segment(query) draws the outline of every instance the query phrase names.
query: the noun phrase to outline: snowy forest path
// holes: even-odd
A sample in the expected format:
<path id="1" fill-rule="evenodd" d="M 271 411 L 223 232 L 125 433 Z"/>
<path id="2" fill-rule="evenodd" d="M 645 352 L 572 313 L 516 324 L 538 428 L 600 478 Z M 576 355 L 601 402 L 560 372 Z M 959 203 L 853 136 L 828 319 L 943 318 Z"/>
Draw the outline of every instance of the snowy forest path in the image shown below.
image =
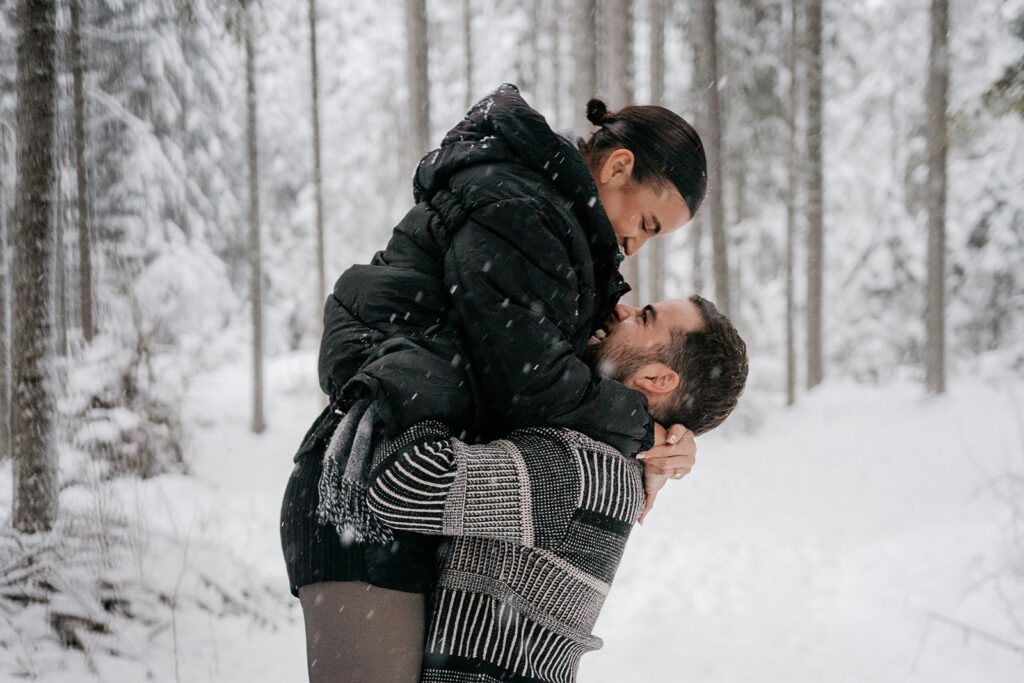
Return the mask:
<path id="1" fill-rule="evenodd" d="M 583 660 L 580 680 L 592 682 L 642 679 L 721 681 L 964 681 L 986 672 L 986 681 L 1017 681 L 1024 669 L 1021 655 L 980 635 L 981 631 L 1024 646 L 1024 633 L 1012 624 L 1008 606 L 1024 589 L 1005 580 L 1010 507 L 995 492 L 1009 473 L 1024 471 L 1023 387 L 1019 381 L 989 387 L 975 381 L 955 383 L 948 396 L 925 400 L 919 387 L 906 383 L 883 388 L 831 383 L 810 394 L 800 407 L 770 414 L 757 434 L 717 433 L 698 439 L 698 462 L 693 474 L 661 499 L 644 527 L 635 531 L 596 631 L 606 648 Z M 980 630 L 968 632 L 937 615 Z M 671 644 L 652 651 L 649 642 Z"/>

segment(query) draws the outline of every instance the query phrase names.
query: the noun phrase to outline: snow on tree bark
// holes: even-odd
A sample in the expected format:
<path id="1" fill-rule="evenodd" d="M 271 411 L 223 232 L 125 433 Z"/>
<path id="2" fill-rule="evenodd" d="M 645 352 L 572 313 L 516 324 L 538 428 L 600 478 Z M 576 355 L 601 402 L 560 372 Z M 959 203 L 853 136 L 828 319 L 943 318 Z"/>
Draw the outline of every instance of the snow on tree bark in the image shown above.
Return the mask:
<path id="1" fill-rule="evenodd" d="M 14 484 L 12 526 L 21 532 L 34 533 L 51 529 L 57 514 L 57 458 L 55 425 L 53 309 L 54 210 L 55 186 L 54 143 L 57 90 L 56 55 L 56 3 L 52 0 L 22 0 L 18 7 L 18 35 L 17 122 L 18 138 L 17 161 L 16 215 L 12 239 L 12 300 L 19 302 L 12 312 L 12 364 L 13 374 L 11 423 Z"/>

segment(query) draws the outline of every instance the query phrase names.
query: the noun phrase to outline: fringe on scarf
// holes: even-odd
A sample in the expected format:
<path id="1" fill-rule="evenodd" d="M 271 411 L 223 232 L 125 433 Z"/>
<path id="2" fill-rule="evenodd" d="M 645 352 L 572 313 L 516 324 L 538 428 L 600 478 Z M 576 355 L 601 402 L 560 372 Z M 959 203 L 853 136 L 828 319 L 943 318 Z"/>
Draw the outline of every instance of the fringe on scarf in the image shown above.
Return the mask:
<path id="1" fill-rule="evenodd" d="M 324 454 L 323 469 L 319 485 L 320 502 L 317 511 L 318 523 L 335 526 L 343 545 L 355 543 L 390 544 L 394 539 L 392 531 L 379 520 L 368 507 L 368 477 L 373 447 L 374 428 L 378 420 L 377 410 L 367 398 L 354 403 L 334 431 Z M 343 456 L 348 453 L 347 463 Z"/>

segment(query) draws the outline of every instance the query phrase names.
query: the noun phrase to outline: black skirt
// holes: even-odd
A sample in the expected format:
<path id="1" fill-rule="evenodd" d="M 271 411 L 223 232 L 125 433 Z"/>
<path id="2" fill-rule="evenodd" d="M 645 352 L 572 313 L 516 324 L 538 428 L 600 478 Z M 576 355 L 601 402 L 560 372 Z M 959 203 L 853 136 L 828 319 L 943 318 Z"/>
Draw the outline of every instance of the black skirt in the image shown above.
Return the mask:
<path id="1" fill-rule="evenodd" d="M 321 476 L 323 452 L 340 418 L 328 407 L 317 419 L 306 435 L 295 458 L 295 466 L 286 487 L 281 514 L 281 541 L 292 594 L 297 596 L 300 586 L 329 581 L 363 581 L 382 588 L 417 593 L 426 593 L 435 582 L 435 557 L 439 538 L 400 531 L 394 533 L 395 540 L 387 545 L 356 543 L 343 545 L 334 527 L 317 523 L 316 512 L 319 501 L 318 484 Z"/>

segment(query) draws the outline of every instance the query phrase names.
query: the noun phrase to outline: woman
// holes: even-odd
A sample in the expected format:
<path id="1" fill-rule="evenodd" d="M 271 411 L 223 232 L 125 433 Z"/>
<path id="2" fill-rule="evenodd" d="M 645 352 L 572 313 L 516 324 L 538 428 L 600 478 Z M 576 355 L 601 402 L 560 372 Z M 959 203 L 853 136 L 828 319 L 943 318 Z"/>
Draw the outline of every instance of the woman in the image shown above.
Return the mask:
<path id="1" fill-rule="evenodd" d="M 369 426 L 390 437 L 429 417 L 447 423 L 471 440 L 493 438 L 518 427 L 538 425 L 573 428 L 628 455 L 652 448 L 654 429 L 642 394 L 594 376 L 579 357 L 592 335 L 599 335 L 619 297 L 629 289 L 618 272 L 622 251 L 632 255 L 650 238 L 680 229 L 698 209 L 706 189 L 706 162 L 699 136 L 682 118 L 660 107 L 629 107 L 611 114 L 598 99 L 588 103 L 588 119 L 599 127 L 588 140 L 577 144 L 553 132 L 540 115 L 525 103 L 514 86 L 503 85 L 476 106 L 418 166 L 414 180 L 415 205 L 396 227 L 388 246 L 367 265 L 354 265 L 341 276 L 327 302 L 319 365 L 321 385 L 333 403 L 313 425 L 298 453 L 282 511 L 282 539 L 292 590 L 303 603 L 312 680 L 417 680 L 422 637 L 423 593 L 432 583 L 434 545 L 425 537 L 397 532 L 383 544 L 357 534 L 343 543 L 332 525 L 317 524 L 321 460 L 343 412 L 366 411 Z M 674 456 L 673 446 L 658 446 L 651 454 Z M 402 647 L 388 652 L 389 641 Z"/>

